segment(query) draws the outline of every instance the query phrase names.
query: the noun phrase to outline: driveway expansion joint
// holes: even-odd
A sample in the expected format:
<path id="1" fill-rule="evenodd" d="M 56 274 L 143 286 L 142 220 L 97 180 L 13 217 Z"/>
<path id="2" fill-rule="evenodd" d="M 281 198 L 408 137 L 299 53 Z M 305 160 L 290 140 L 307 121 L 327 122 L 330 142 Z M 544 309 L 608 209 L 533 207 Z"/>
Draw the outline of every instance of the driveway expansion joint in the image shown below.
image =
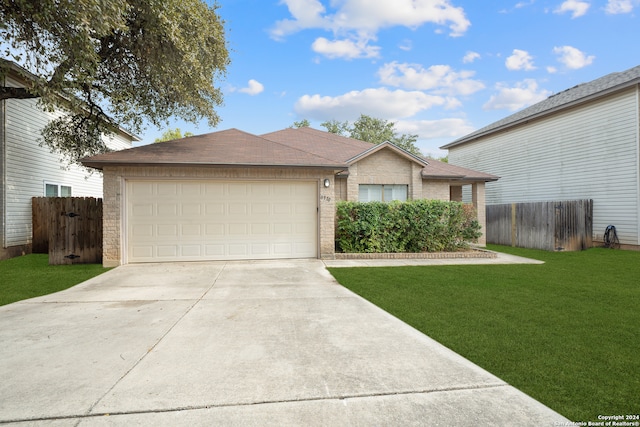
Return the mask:
<path id="1" fill-rule="evenodd" d="M 218 272 L 211 285 L 199 298 L 190 300 L 188 301 L 194 301 L 184 312 L 150 348 L 117 380 L 114 383 L 105 393 L 90 406 L 85 416 L 92 416 L 91 412 L 113 389 L 137 367 L 165 338 L 193 309 L 198 303 L 202 301 L 205 296 L 214 286 L 219 276 L 226 266 L 226 262 L 222 269 Z"/>
<path id="2" fill-rule="evenodd" d="M 78 420 L 113 416 L 138 415 L 187 411 L 235 407 L 245 407 L 263 405 L 328 401 L 344 401 L 380 397 L 387 397 L 454 392 L 457 391 L 491 389 L 503 387 L 511 387 L 509 384 L 502 382 L 501 383 L 489 384 L 474 386 L 473 385 L 431 389 L 409 390 L 390 392 L 369 393 L 312 397 L 295 399 L 266 400 L 262 401 L 199 405 L 166 408 L 150 409 L 146 409 L 134 411 L 119 411 L 82 414 L 8 420 L 0 420 L 0 424 L 47 421 L 72 420 L 76 419 Z"/>

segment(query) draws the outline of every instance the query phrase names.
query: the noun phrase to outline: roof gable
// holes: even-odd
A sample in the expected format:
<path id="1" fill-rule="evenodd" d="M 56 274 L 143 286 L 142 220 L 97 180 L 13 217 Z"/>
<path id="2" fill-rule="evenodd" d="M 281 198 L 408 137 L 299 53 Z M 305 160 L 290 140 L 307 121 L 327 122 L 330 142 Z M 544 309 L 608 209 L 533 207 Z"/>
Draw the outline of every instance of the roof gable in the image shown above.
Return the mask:
<path id="1" fill-rule="evenodd" d="M 622 72 L 615 72 L 589 82 L 578 85 L 553 95 L 542 101 L 480 129 L 441 147 L 443 149 L 448 149 L 456 146 L 530 120 L 534 118 L 541 117 L 609 94 L 616 91 L 627 88 L 640 83 L 640 65 Z"/>
<path id="2" fill-rule="evenodd" d="M 424 167 L 429 164 L 426 160 L 416 156 L 404 150 L 389 142 L 385 142 L 380 144 L 374 145 L 367 150 L 347 160 L 347 164 L 353 164 L 380 151 L 384 149 L 388 149 L 392 151 L 401 157 L 418 164 Z"/>

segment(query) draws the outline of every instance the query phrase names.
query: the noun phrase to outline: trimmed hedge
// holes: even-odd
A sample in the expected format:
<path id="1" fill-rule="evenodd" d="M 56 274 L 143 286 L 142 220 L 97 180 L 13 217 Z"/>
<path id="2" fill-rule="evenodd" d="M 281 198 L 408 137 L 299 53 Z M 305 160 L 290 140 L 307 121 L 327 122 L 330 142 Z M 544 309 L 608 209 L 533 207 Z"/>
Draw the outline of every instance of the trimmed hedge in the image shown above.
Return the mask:
<path id="1" fill-rule="evenodd" d="M 474 207 L 458 202 L 419 199 L 410 201 L 385 203 L 381 202 L 338 202 L 336 217 L 336 242 L 337 250 L 348 253 L 381 253 L 454 251 L 468 247 L 468 242 L 476 240 L 481 234 Z"/>

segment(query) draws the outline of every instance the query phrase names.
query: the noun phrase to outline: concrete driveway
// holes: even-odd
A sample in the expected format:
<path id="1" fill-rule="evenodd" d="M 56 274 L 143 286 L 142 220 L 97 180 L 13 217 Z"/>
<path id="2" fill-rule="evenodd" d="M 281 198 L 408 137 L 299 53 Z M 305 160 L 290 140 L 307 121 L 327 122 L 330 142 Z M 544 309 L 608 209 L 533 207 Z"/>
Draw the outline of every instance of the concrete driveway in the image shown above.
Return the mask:
<path id="1" fill-rule="evenodd" d="M 63 292 L 0 307 L 0 421 L 52 426 L 119 425 L 317 425 L 346 426 L 393 425 L 484 425 L 553 426 L 568 420 L 337 284 L 319 260 L 292 261 L 188 263 L 125 265 Z"/>

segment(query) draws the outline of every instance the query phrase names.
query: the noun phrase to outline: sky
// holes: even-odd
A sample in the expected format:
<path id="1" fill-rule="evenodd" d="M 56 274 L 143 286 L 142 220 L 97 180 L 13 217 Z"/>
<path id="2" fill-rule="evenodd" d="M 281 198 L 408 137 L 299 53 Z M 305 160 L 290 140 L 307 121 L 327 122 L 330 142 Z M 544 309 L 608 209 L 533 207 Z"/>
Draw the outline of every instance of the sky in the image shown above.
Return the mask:
<path id="1" fill-rule="evenodd" d="M 394 122 L 397 132 L 418 135 L 417 145 L 425 155 L 440 157 L 447 154 L 439 147 L 554 94 L 613 72 L 618 72 L 640 65 L 640 0 L 526 0 L 522 1 L 430 0 L 219 0 L 218 12 L 224 21 L 231 62 L 224 79 L 215 83 L 224 93 L 224 105 L 216 109 L 222 120 L 214 130 L 204 121 L 196 125 L 174 119 L 168 127 L 199 134 L 234 128 L 258 135 L 290 127 L 295 121 L 308 120 L 314 128 L 325 130 L 319 124 L 327 120 L 354 121 L 362 114 Z M 152 142 L 167 128 L 148 127 L 137 146 Z"/>

